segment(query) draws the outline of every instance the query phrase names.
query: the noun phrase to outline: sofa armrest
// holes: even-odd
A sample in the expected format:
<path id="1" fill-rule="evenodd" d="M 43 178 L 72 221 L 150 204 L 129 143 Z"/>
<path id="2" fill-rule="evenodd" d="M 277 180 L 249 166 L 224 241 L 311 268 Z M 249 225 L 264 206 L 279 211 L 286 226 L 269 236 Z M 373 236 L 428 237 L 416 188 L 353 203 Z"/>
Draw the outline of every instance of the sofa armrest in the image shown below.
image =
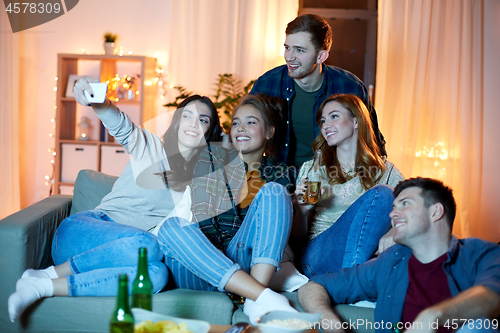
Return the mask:
<path id="1" fill-rule="evenodd" d="M 38 269 L 47 267 L 52 264 L 51 247 L 53 236 L 58 226 L 69 214 L 73 196 L 65 195 L 53 195 L 0 220 L 0 280 L 2 284 L 0 288 L 0 327 L 4 324 L 4 320 L 8 320 L 7 316 L 7 299 L 15 290 L 15 285 L 24 270 L 28 268 Z"/>
<path id="2" fill-rule="evenodd" d="M 52 264 L 51 253 L 51 247 L 52 241 L 55 231 L 59 225 L 69 214 L 71 206 L 72 197 L 67 195 L 55 195 L 44 199 L 30 206 L 0 220 L 0 242 L 5 252 L 6 258 L 0 262 L 0 279 L 4 281 L 2 274 L 8 272 L 9 275 L 19 273 L 28 268 L 33 268 L 35 269 L 44 268 Z"/>
<path id="3" fill-rule="evenodd" d="M 51 251 L 51 246 L 55 231 L 59 225 L 69 214 L 71 208 L 72 196 L 66 195 L 53 195 L 0 220 L 0 280 L 2 284 L 0 288 L 0 326 L 10 322 L 7 315 L 7 299 L 15 290 L 15 285 L 24 270 L 28 268 L 38 269 L 47 267 L 52 264 Z"/>

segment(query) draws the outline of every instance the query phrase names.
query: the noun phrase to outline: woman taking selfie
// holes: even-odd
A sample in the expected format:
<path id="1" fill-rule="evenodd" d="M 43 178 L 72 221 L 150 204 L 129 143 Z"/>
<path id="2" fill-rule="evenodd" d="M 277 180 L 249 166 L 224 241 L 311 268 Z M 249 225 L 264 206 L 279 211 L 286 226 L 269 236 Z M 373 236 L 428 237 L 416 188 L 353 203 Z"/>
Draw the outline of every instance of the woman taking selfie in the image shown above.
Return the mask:
<path id="1" fill-rule="evenodd" d="M 52 255 L 55 266 L 40 270 L 27 269 L 17 283 L 15 293 L 11 295 L 8 302 L 10 319 L 14 322 L 25 308 L 40 298 L 55 296 L 116 296 L 119 275 L 128 274 L 130 282 L 136 275 L 139 247 L 148 248 L 148 269 L 154 292 L 159 292 L 166 284 L 168 274 L 156 236 L 148 232 L 170 213 L 181 199 L 187 184 L 191 182 L 197 154 L 209 141 L 220 140 L 221 128 L 215 107 L 209 98 L 196 95 L 186 98 L 175 112 L 171 123 L 162 140 L 150 132 L 135 125 L 130 118 L 108 100 L 101 104 L 88 102 L 83 90 L 93 93 L 89 83 L 94 81 L 87 76 L 76 82 L 73 92 L 77 102 L 82 105 L 91 106 L 109 132 L 130 154 L 130 160 L 108 194 L 94 210 L 77 213 L 66 218 L 57 229 L 52 244 Z"/>

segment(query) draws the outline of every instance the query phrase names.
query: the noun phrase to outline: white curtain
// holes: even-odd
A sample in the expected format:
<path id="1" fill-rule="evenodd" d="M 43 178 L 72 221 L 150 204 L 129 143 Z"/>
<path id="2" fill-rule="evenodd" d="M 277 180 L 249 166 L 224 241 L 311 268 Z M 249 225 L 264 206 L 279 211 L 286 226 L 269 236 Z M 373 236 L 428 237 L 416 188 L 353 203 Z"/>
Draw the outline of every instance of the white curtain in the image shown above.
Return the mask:
<path id="1" fill-rule="evenodd" d="M 173 17 L 171 33 L 171 50 L 168 62 L 168 81 L 170 86 L 181 85 L 192 91 L 208 95 L 213 95 L 215 82 L 218 74 L 229 73 L 236 74 L 245 85 L 252 79 L 256 79 L 266 71 L 284 62 L 283 55 L 286 24 L 297 16 L 298 10 L 298 1 L 279 0 L 186 0 L 173 2 Z"/>
<path id="2" fill-rule="evenodd" d="M 165 18 L 165 30 L 172 38 L 168 41 L 161 39 L 162 34 L 152 35 L 136 29 L 126 35 L 129 47 L 135 46 L 134 38 L 146 39 L 152 44 L 170 43 L 167 58 L 162 62 L 168 85 L 182 85 L 192 91 L 210 96 L 214 95 L 214 84 L 218 74 L 235 73 L 244 84 L 283 62 L 284 31 L 287 23 L 297 16 L 299 1 L 281 0 L 174 0 L 171 5 L 172 20 Z M 40 124 L 47 120 L 44 113 L 37 112 L 43 103 L 39 99 L 41 91 L 54 84 L 54 80 L 38 82 L 38 78 L 46 78 L 42 75 L 47 68 L 41 59 L 54 59 L 58 52 L 75 53 L 74 38 L 61 44 L 55 43 L 49 44 L 46 38 L 41 38 L 42 33 L 56 33 L 52 36 L 65 36 L 58 25 L 53 25 L 50 29 L 45 25 L 13 34 L 5 10 L 0 15 L 0 113 L 0 170 L 3 180 L 0 190 L 0 218 L 38 201 L 41 193 L 50 193 L 40 178 L 40 162 L 49 163 L 48 159 L 40 158 L 47 155 L 47 147 L 40 148 L 39 137 L 52 132 Z M 85 25 L 79 21 L 72 27 L 74 36 L 84 36 L 89 33 Z M 104 31 L 121 23 L 100 22 L 99 35 Z M 153 4 L 144 7 L 141 17 L 149 17 L 148 13 L 159 9 Z M 88 16 L 81 5 L 76 8 L 72 15 Z M 147 19 L 139 18 L 136 27 L 147 24 Z M 116 11 L 129 15 L 128 10 L 121 11 L 119 4 Z M 171 91 L 167 100 L 172 100 L 176 93 Z M 139 55 L 144 51 L 136 50 Z"/>
<path id="3" fill-rule="evenodd" d="M 18 70 L 19 66 L 18 45 L 18 35 L 12 34 L 10 25 L 5 10 L 0 15 L 0 102 L 0 174 L 2 175 L 3 183 L 0 187 L 0 219 L 20 209 L 20 193 L 19 132 L 19 83 Z"/>
<path id="4" fill-rule="evenodd" d="M 477 231 L 482 175 L 482 124 L 483 110 L 482 106 L 483 76 L 483 0 L 379 0 L 377 86 L 375 105 L 380 118 L 381 129 L 387 140 L 388 157 L 407 177 L 420 176 L 439 178 L 454 189 L 457 206 L 457 214 L 453 232 L 460 237 L 479 236 Z"/>

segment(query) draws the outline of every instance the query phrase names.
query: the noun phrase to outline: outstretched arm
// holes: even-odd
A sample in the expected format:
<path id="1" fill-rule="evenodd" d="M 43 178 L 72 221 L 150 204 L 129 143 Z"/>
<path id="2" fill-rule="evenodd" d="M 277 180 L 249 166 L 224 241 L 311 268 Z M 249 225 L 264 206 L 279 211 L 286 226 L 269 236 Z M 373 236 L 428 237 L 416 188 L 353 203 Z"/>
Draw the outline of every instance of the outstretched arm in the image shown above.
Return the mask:
<path id="1" fill-rule="evenodd" d="M 500 315 L 500 295 L 488 287 L 480 286 L 474 286 L 464 291 L 452 298 L 439 303 L 426 309 L 419 314 L 415 320 L 415 323 L 422 323 L 421 329 L 417 329 L 417 324 L 414 330 L 410 329 L 405 332 L 409 333 L 414 332 L 435 332 L 436 330 L 429 326 L 429 323 L 434 323 L 438 320 L 439 326 L 448 325 L 452 327 L 453 319 L 461 327 L 465 319 L 490 318 L 495 318 Z"/>
<path id="2" fill-rule="evenodd" d="M 310 281 L 298 289 L 298 299 L 301 305 L 307 312 L 314 313 L 321 313 L 322 315 L 321 324 L 322 328 L 325 333 L 338 333 L 345 332 L 340 328 L 342 323 L 342 322 L 332 310 L 330 296 L 324 287 L 317 283 Z"/>

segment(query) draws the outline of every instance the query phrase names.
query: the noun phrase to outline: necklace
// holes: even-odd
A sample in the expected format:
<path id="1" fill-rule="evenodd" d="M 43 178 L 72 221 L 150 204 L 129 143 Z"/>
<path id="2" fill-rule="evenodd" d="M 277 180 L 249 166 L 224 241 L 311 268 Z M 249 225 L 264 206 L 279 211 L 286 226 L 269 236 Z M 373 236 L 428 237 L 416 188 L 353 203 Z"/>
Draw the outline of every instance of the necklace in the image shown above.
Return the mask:
<path id="1" fill-rule="evenodd" d="M 354 176 L 356 173 L 356 171 L 354 167 L 353 168 L 345 169 L 345 168 L 341 166 L 341 168 L 344 174 L 349 177 Z"/>

